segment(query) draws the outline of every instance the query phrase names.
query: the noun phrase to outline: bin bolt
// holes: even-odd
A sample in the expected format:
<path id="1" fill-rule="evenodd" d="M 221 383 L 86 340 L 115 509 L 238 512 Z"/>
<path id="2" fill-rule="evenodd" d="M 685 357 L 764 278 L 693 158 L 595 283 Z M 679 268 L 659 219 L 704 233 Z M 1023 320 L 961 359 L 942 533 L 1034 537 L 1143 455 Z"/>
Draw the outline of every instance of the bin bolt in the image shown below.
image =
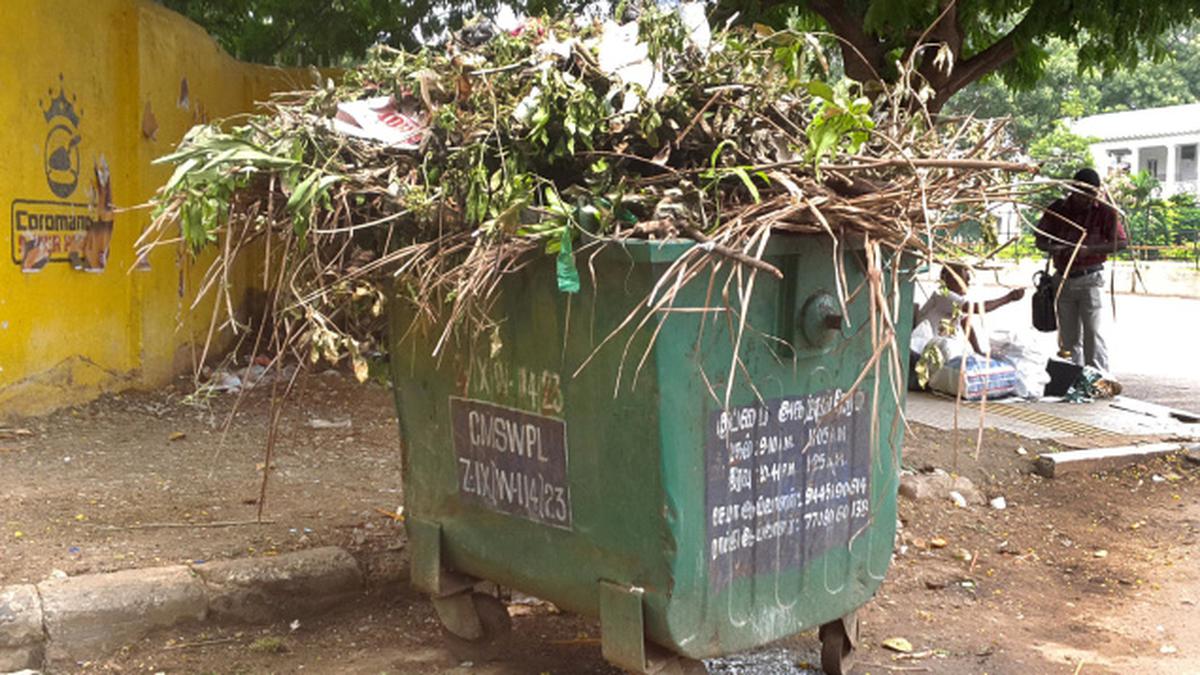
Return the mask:
<path id="1" fill-rule="evenodd" d="M 825 291 L 819 291 L 808 298 L 802 308 L 799 318 L 799 325 L 800 331 L 806 341 L 813 347 L 821 348 L 829 345 L 844 327 L 844 319 L 837 301 L 833 295 Z"/>

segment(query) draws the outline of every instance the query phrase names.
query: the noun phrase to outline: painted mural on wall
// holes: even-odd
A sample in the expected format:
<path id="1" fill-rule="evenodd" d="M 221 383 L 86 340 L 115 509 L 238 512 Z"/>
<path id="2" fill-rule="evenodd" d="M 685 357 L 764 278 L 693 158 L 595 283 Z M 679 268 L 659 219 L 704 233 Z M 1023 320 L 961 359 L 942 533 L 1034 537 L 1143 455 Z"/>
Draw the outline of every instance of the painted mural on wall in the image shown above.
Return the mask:
<path id="1" fill-rule="evenodd" d="M 91 170 L 85 173 L 80 147 L 83 142 L 83 111 L 74 95 L 68 96 L 64 77 L 60 75 L 57 95 L 52 87 L 45 98 L 39 102 L 40 114 L 46 126 L 42 165 L 48 194 L 13 200 L 11 205 L 12 259 L 25 272 L 38 272 L 51 263 L 69 263 L 76 271 L 103 272 L 107 265 L 113 230 L 113 210 L 111 172 L 105 158 L 101 156 L 92 163 Z M 81 181 L 88 185 L 81 190 Z"/>

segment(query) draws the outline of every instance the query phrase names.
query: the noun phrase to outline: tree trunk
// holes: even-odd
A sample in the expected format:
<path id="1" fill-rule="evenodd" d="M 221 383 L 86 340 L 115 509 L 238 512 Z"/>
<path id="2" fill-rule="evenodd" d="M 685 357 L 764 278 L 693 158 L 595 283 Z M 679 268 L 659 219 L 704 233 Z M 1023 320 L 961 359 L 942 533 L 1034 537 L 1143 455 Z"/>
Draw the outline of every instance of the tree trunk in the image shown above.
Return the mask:
<path id="1" fill-rule="evenodd" d="M 845 70 L 848 77 L 864 84 L 882 79 L 882 72 L 885 66 L 883 43 L 877 38 L 866 33 L 862 27 L 863 17 L 855 15 L 847 8 L 842 0 L 809 0 L 809 8 L 823 18 L 833 32 L 843 39 L 840 44 Z"/>

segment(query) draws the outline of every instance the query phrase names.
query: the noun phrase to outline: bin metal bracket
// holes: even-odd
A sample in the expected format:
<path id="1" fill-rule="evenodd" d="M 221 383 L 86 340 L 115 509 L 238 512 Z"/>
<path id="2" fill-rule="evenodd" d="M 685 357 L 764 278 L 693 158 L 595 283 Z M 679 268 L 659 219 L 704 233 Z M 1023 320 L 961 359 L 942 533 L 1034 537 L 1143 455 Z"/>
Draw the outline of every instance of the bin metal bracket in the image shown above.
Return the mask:
<path id="1" fill-rule="evenodd" d="M 468 640 L 477 639 L 484 634 L 471 592 L 475 579 L 448 571 L 442 561 L 442 528 L 439 523 L 411 518 L 406 523 L 412 553 L 411 564 L 411 584 L 419 591 L 429 594 L 440 621 L 451 633 Z"/>
<path id="2" fill-rule="evenodd" d="M 441 567 L 441 524 L 409 517 L 406 523 L 406 529 L 411 549 L 411 564 L 410 571 L 412 584 L 416 590 L 436 596 L 439 592 Z"/>
<path id="3" fill-rule="evenodd" d="M 611 663 L 636 673 L 646 673 L 647 669 L 643 608 L 644 589 L 638 587 L 601 580 L 599 596 L 602 656 Z"/>
<path id="4" fill-rule="evenodd" d="M 442 548 L 442 526 L 435 522 L 411 518 L 405 523 L 411 549 L 411 582 L 415 589 L 436 598 L 440 598 L 463 593 L 471 590 L 477 580 L 449 571 L 443 563 Z"/>

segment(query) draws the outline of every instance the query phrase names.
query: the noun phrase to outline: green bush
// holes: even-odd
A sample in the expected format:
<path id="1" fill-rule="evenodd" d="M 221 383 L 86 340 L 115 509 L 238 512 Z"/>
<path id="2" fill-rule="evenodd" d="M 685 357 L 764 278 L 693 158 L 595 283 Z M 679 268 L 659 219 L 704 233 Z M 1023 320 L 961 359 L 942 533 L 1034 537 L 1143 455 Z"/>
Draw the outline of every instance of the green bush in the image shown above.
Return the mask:
<path id="1" fill-rule="evenodd" d="M 1180 244 L 1160 251 L 1160 257 L 1165 260 L 1180 261 L 1193 261 L 1197 259 L 1197 250 L 1195 244 Z"/>

